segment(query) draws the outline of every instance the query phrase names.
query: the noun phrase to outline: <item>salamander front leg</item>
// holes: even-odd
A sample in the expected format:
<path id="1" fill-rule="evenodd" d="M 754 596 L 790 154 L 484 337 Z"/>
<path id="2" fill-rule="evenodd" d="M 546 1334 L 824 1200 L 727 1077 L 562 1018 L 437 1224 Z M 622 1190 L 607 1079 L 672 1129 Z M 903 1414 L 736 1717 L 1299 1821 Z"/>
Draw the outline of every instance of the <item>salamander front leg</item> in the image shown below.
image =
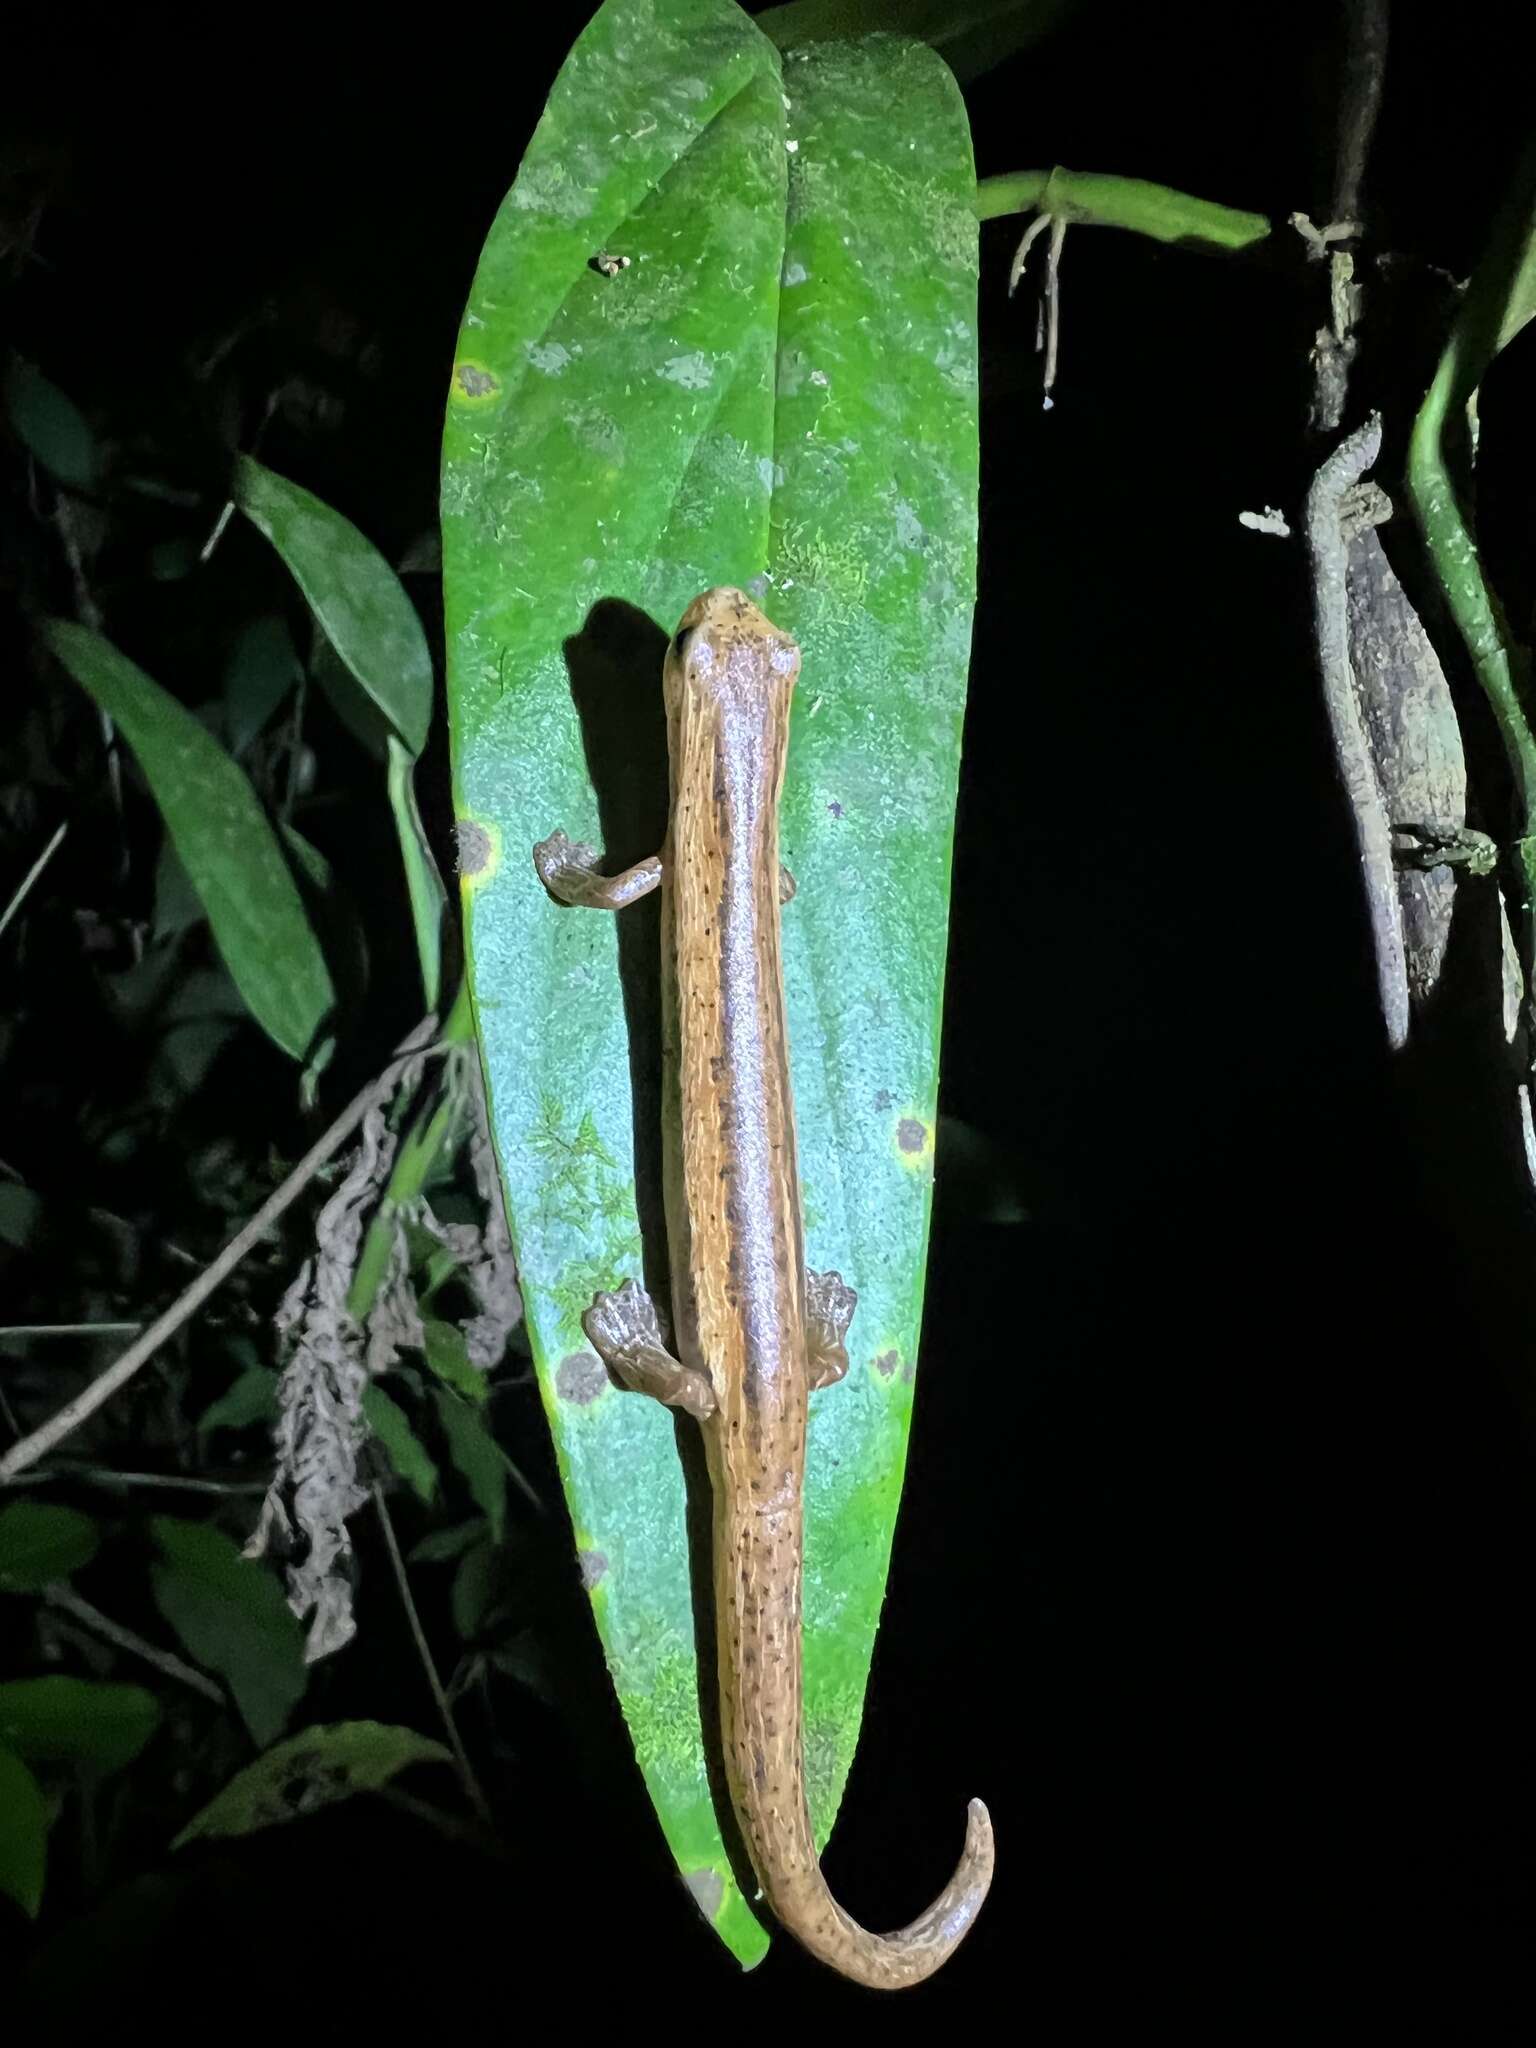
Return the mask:
<path id="1" fill-rule="evenodd" d="M 684 1365 L 665 1348 L 652 1299 L 636 1281 L 628 1280 L 615 1292 L 600 1293 L 581 1319 L 586 1334 L 607 1367 L 625 1388 L 650 1395 L 667 1406 L 681 1408 L 701 1421 L 715 1410 L 715 1393 L 707 1376 L 696 1368 Z"/>
<path id="2" fill-rule="evenodd" d="M 849 1363 L 845 1340 L 858 1297 L 837 1272 L 806 1273 L 806 1337 L 810 1387 L 813 1391 L 837 1382 L 846 1374 Z"/>
<path id="3" fill-rule="evenodd" d="M 534 865 L 547 890 L 558 900 L 569 905 L 616 910 L 633 903 L 656 888 L 662 879 L 662 860 L 659 854 L 648 857 L 619 875 L 610 877 L 598 874 L 599 850 L 583 843 L 571 842 L 563 831 L 558 830 L 533 848 Z"/>

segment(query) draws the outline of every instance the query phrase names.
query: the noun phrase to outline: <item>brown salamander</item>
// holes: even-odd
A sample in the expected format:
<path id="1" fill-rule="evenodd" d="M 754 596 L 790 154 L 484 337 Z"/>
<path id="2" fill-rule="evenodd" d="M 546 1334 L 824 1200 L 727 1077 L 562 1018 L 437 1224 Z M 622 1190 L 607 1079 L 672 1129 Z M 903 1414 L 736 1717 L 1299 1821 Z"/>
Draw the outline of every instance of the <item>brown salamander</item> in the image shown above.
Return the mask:
<path id="1" fill-rule="evenodd" d="M 590 1340 L 620 1383 L 691 1413 L 702 1427 L 713 1496 L 713 1560 L 723 1752 L 734 1810 L 765 1897 L 778 1921 L 822 1961 L 864 1985 L 893 1989 L 924 1980 L 948 1958 L 971 1925 L 991 1883 L 994 1849 L 987 1808 L 972 1800 L 963 1855 L 951 1882 L 922 1916 L 892 1935 L 868 1933 L 834 1901 L 820 1868 L 804 1786 L 801 1623 L 804 1477 L 809 1396 L 847 1371 L 846 1334 L 857 1297 L 838 1274 L 806 1272 L 780 947 L 780 905 L 794 890 L 779 862 L 778 817 L 800 650 L 740 590 L 717 587 L 688 606 L 666 657 L 664 680 L 670 759 L 670 818 L 663 851 L 614 878 L 597 874 L 597 853 L 557 832 L 534 849 L 538 875 L 560 901 L 616 910 L 660 885 L 662 906 L 665 1173 L 675 1355 L 666 1346 L 653 1303 L 635 1280 L 597 1298 L 582 1320 Z"/>

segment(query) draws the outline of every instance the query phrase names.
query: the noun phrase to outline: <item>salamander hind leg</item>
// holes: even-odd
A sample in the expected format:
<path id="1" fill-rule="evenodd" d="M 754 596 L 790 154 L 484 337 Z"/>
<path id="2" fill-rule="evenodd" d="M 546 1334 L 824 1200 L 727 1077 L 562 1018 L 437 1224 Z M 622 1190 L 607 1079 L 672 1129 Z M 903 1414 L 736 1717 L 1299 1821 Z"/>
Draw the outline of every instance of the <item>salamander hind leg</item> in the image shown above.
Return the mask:
<path id="1" fill-rule="evenodd" d="M 586 1334 L 607 1367 L 625 1388 L 649 1395 L 668 1406 L 681 1408 L 701 1421 L 715 1410 L 714 1390 L 704 1373 L 679 1361 L 665 1348 L 653 1300 L 635 1280 L 628 1280 L 615 1292 L 598 1294 L 581 1319 Z"/>
<path id="2" fill-rule="evenodd" d="M 837 1382 L 846 1374 L 849 1363 L 845 1340 L 858 1297 L 837 1272 L 806 1273 L 806 1336 L 810 1386 L 813 1391 Z"/>

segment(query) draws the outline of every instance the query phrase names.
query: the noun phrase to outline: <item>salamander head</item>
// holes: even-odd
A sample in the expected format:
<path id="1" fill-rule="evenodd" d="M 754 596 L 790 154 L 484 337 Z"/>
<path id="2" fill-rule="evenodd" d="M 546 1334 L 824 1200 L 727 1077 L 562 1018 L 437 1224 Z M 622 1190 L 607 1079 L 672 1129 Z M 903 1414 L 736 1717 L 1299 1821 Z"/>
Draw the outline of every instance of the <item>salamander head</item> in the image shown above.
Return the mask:
<path id="1" fill-rule="evenodd" d="M 774 626 L 743 591 L 723 585 L 704 592 L 687 607 L 667 654 L 666 675 L 668 697 L 680 694 L 787 704 L 800 668 L 800 651 L 794 639 Z"/>

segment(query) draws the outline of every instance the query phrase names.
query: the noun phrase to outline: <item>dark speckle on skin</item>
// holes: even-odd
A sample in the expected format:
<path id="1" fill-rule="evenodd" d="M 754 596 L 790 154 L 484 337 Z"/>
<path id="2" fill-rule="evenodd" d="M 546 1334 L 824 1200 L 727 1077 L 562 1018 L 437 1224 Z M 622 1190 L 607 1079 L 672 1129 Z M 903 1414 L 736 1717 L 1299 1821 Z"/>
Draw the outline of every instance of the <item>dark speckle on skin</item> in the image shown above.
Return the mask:
<path id="1" fill-rule="evenodd" d="M 888 1379 L 893 1376 L 900 1363 L 899 1353 L 894 1349 L 878 1355 L 873 1361 L 876 1371 Z"/>
<path id="2" fill-rule="evenodd" d="M 926 1133 L 924 1125 L 919 1119 L 908 1117 L 901 1120 L 898 1126 L 897 1139 L 900 1149 L 908 1153 L 916 1153 L 922 1151 L 926 1143 Z"/>
<path id="3" fill-rule="evenodd" d="M 877 1114 L 883 1113 L 891 1107 L 895 1099 L 890 1091 L 882 1089 L 875 1095 L 873 1105 L 874 1109 Z"/>
<path id="4" fill-rule="evenodd" d="M 490 836 L 482 824 L 470 819 L 462 818 L 456 822 L 455 828 L 459 867 L 463 874 L 473 876 L 483 871 L 491 857 L 492 848 Z"/>
<path id="5" fill-rule="evenodd" d="M 555 1377 L 556 1390 L 560 1398 L 581 1406 L 591 1405 L 610 1385 L 606 1370 L 599 1359 L 591 1352 L 570 1353 L 558 1366 Z"/>
<path id="6" fill-rule="evenodd" d="M 844 807 L 836 799 L 828 802 L 827 807 L 828 812 L 834 819 L 842 819 L 845 815 Z"/>
<path id="7" fill-rule="evenodd" d="M 579 1554 L 579 1567 L 584 1588 L 590 1592 L 603 1580 L 609 1567 L 609 1560 L 606 1554 L 599 1549 L 582 1549 Z"/>

